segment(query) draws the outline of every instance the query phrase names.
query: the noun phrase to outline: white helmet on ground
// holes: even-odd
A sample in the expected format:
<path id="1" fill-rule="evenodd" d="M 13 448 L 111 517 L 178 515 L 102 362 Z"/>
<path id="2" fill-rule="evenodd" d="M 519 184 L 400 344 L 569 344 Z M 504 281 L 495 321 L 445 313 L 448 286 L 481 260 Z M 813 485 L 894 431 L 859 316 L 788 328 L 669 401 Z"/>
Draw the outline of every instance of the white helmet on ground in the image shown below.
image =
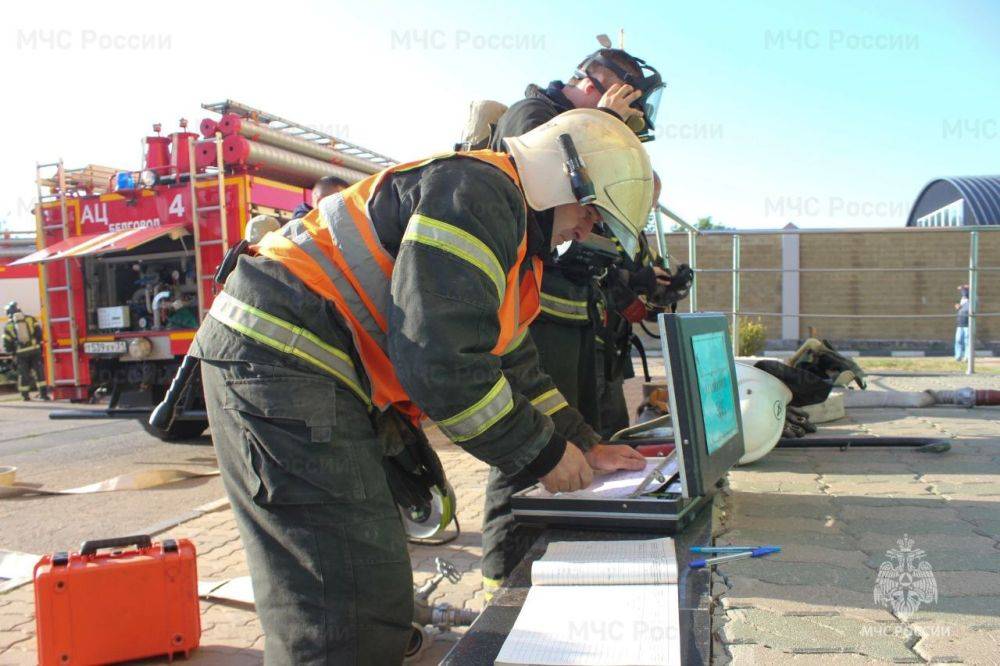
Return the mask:
<path id="1" fill-rule="evenodd" d="M 737 361 L 735 367 L 737 375 L 745 454 L 738 461 L 738 465 L 744 465 L 755 461 L 767 455 L 777 444 L 782 435 L 786 419 L 786 408 L 792 397 L 792 393 L 784 383 L 772 375 L 751 365 Z"/>
<path id="2" fill-rule="evenodd" d="M 537 211 L 575 202 L 591 203 L 600 209 L 604 221 L 630 256 L 636 256 L 639 237 L 646 225 L 653 198 L 653 173 L 648 155 L 636 135 L 622 122 L 611 114 L 594 109 L 573 109 L 557 116 L 550 121 L 520 136 L 504 139 L 518 169 L 528 204 Z M 593 186 L 593 200 L 584 202 L 571 184 L 570 171 L 564 146 L 560 142 L 563 135 L 568 135 Z"/>

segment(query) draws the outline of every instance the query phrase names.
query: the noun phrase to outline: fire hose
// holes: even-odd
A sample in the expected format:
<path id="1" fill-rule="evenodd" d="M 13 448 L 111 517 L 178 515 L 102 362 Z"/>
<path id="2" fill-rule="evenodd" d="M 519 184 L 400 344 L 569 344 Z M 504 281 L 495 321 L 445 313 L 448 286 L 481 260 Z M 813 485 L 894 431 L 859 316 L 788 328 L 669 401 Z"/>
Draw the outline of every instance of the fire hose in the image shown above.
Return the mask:
<path id="1" fill-rule="evenodd" d="M 229 135 L 223 142 L 224 159 L 227 164 L 238 163 L 257 167 L 262 175 L 277 177 L 287 182 L 304 186 L 310 186 L 324 176 L 334 176 L 351 183 L 361 180 L 369 175 L 363 172 L 326 162 L 304 155 L 273 146 L 249 140 L 240 135 Z"/>
<path id="2" fill-rule="evenodd" d="M 12 466 L 0 466 L 0 499 L 26 495 L 74 495 L 129 490 L 138 490 L 152 488 L 194 478 L 217 476 L 220 472 L 215 469 L 203 471 L 191 471 L 179 469 L 164 469 L 144 470 L 125 474 L 82 486 L 59 490 L 40 487 L 34 484 L 17 483 L 16 478 L 17 467 Z"/>
<path id="3" fill-rule="evenodd" d="M 239 116 L 234 113 L 228 113 L 217 122 L 217 129 L 225 136 L 238 135 L 255 142 L 265 144 L 332 164 L 368 174 L 374 174 L 381 170 L 379 166 L 362 158 L 339 151 L 327 144 L 321 144 L 301 138 Z"/>

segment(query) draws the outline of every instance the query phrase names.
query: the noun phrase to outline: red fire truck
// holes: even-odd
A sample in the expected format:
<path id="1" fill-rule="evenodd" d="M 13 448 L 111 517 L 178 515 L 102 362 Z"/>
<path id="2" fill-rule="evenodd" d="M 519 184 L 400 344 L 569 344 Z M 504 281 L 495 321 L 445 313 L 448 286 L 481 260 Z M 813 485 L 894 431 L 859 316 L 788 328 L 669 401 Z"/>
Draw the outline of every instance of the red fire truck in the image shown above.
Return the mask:
<path id="1" fill-rule="evenodd" d="M 38 165 L 37 251 L 14 264 L 38 264 L 43 304 L 47 379 L 57 398 L 93 402 L 108 400 L 105 416 L 139 418 L 143 423 L 164 394 L 200 323 L 220 287 L 213 278 L 228 248 L 241 240 L 247 221 L 256 215 L 271 215 L 284 224 L 297 206 L 310 200 L 310 188 L 319 178 L 331 174 L 353 183 L 396 162 L 383 155 L 229 99 L 202 107 L 221 116 L 202 120 L 199 134 L 187 130 L 185 120 L 177 133 L 145 136 L 142 169 L 133 171 L 94 166 L 74 170 L 64 169 L 62 162 Z M 199 385 L 189 390 L 169 432 L 153 431 L 165 439 L 192 438 L 208 427 Z M 64 410 L 53 417 L 78 418 L 81 410 Z"/>

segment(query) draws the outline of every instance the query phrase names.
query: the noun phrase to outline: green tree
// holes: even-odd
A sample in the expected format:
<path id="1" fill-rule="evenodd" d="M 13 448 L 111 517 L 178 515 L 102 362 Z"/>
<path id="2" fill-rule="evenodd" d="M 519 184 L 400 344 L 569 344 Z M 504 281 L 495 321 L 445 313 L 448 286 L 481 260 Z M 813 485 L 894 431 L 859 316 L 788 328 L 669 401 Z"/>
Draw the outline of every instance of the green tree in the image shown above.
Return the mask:
<path id="1" fill-rule="evenodd" d="M 720 224 L 713 222 L 711 215 L 705 217 L 699 218 L 697 222 L 694 226 L 700 231 L 713 230 L 726 230 L 730 228 Z M 672 232 L 683 232 L 687 230 L 679 225 L 675 224 L 671 229 Z"/>

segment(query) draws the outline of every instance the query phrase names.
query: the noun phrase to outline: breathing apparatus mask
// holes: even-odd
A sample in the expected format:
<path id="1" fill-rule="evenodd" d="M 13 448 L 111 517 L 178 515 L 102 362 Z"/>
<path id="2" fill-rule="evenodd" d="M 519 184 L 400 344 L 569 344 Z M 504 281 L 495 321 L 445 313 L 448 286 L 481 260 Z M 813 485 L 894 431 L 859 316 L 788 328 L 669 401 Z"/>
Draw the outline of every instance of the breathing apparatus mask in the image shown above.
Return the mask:
<path id="1" fill-rule="evenodd" d="M 621 262 L 622 258 L 618 247 L 612 240 L 595 233 L 590 233 L 581 240 L 567 241 L 557 246 L 555 252 L 556 262 L 565 269 L 574 270 L 592 277 L 601 277 L 614 265 Z"/>
<path id="2" fill-rule="evenodd" d="M 665 84 L 657 70 L 640 58 L 635 57 L 620 49 L 605 48 L 597 51 L 586 58 L 575 71 L 574 76 L 578 78 L 589 78 L 601 96 L 607 91 L 607 87 L 595 76 L 590 74 L 591 67 L 596 64 L 610 70 L 623 83 L 631 86 L 642 93 L 630 106 L 635 109 L 642 112 L 643 116 L 632 116 L 625 122 L 643 142 L 655 139 L 653 132 L 655 128 L 655 120 Z M 639 72 L 638 76 L 628 71 L 612 58 L 614 57 L 631 61 Z"/>

